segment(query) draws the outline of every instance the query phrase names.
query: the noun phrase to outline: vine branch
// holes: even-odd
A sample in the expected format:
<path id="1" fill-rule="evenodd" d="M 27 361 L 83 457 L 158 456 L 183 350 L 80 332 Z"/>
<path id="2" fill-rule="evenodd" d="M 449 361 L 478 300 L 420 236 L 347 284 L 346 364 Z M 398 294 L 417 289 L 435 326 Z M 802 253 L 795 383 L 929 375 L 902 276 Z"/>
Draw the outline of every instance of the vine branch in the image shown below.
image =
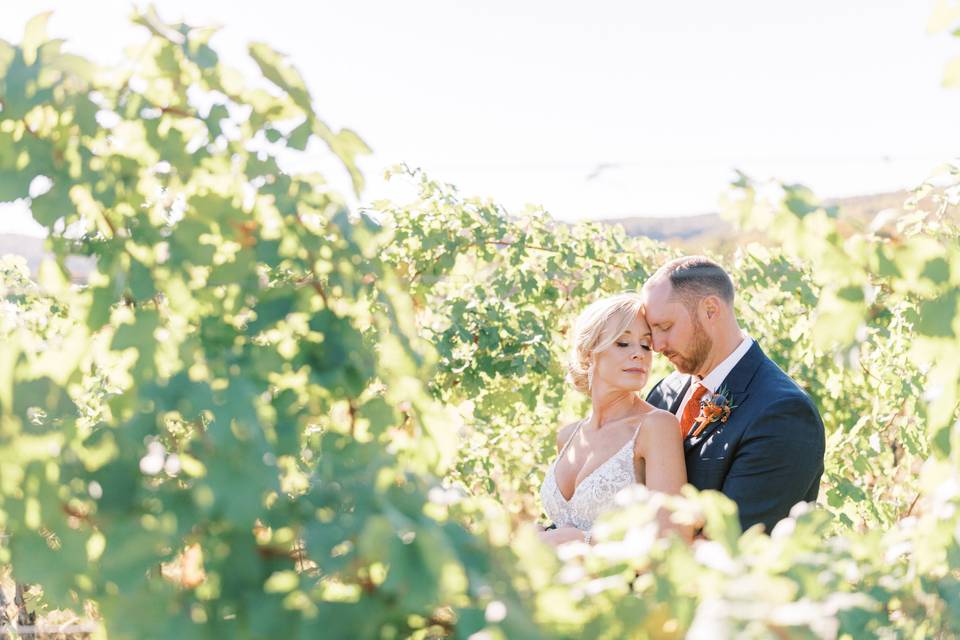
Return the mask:
<path id="1" fill-rule="evenodd" d="M 481 243 L 471 242 L 464 247 L 477 247 L 485 245 L 492 245 L 502 247 L 521 247 L 526 249 L 551 253 L 557 255 L 561 254 L 560 250 L 524 243 L 518 243 L 506 240 L 489 240 Z M 621 265 L 597 258 L 593 258 L 579 253 L 573 253 L 574 257 L 597 264 L 602 264 L 608 266 L 621 272 L 626 272 L 627 268 Z M 411 283 L 417 280 L 424 273 L 422 268 L 413 274 L 410 278 Z"/>

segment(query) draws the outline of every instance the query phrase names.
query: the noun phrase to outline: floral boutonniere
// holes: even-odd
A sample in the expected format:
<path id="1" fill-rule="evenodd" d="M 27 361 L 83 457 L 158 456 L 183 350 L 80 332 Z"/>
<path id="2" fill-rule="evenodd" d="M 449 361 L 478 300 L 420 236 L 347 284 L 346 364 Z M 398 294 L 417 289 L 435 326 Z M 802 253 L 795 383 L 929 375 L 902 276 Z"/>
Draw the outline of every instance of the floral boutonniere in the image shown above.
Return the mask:
<path id="1" fill-rule="evenodd" d="M 694 429 L 691 435 L 694 437 L 698 436 L 708 425 L 719 420 L 721 423 L 725 423 L 728 419 L 732 410 L 737 406 L 731 404 L 729 391 L 725 386 L 721 386 L 715 393 L 703 397 L 700 402 L 700 412 L 694 423 Z"/>

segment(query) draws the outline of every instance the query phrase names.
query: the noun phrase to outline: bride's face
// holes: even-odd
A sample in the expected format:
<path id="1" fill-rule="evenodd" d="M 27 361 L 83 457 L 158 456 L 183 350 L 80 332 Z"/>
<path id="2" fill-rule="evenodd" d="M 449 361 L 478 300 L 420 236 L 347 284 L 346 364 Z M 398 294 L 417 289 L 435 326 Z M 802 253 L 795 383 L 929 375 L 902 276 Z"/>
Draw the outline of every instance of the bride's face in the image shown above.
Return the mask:
<path id="1" fill-rule="evenodd" d="M 626 329 L 608 349 L 596 354 L 593 381 L 594 388 L 599 383 L 609 390 L 642 391 L 647 381 L 652 361 L 651 330 L 642 316 L 637 316 Z"/>

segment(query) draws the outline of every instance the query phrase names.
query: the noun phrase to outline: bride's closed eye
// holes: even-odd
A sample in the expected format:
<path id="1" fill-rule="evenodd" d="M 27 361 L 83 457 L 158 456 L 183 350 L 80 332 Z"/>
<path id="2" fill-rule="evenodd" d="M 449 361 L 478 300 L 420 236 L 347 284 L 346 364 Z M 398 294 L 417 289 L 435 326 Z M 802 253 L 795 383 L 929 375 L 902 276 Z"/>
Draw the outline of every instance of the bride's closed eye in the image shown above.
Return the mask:
<path id="1" fill-rule="evenodd" d="M 615 343 L 618 347 L 623 348 L 629 346 L 629 342 L 617 342 Z M 646 344 L 641 344 L 640 347 L 646 351 L 650 351 L 652 350 L 650 345 Z"/>

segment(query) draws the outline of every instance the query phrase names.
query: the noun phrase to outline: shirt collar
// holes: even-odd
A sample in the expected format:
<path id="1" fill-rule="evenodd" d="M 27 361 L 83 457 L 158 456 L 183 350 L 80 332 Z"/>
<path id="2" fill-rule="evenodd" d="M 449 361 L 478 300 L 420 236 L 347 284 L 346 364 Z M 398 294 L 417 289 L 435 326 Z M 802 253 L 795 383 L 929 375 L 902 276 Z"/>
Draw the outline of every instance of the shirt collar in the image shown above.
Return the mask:
<path id="1" fill-rule="evenodd" d="M 698 380 L 696 376 L 691 376 L 694 383 L 698 382 L 703 386 L 711 393 L 715 393 L 734 367 L 743 357 L 753 344 L 753 339 L 745 334 L 742 341 L 729 355 L 706 376 L 702 379 Z"/>

